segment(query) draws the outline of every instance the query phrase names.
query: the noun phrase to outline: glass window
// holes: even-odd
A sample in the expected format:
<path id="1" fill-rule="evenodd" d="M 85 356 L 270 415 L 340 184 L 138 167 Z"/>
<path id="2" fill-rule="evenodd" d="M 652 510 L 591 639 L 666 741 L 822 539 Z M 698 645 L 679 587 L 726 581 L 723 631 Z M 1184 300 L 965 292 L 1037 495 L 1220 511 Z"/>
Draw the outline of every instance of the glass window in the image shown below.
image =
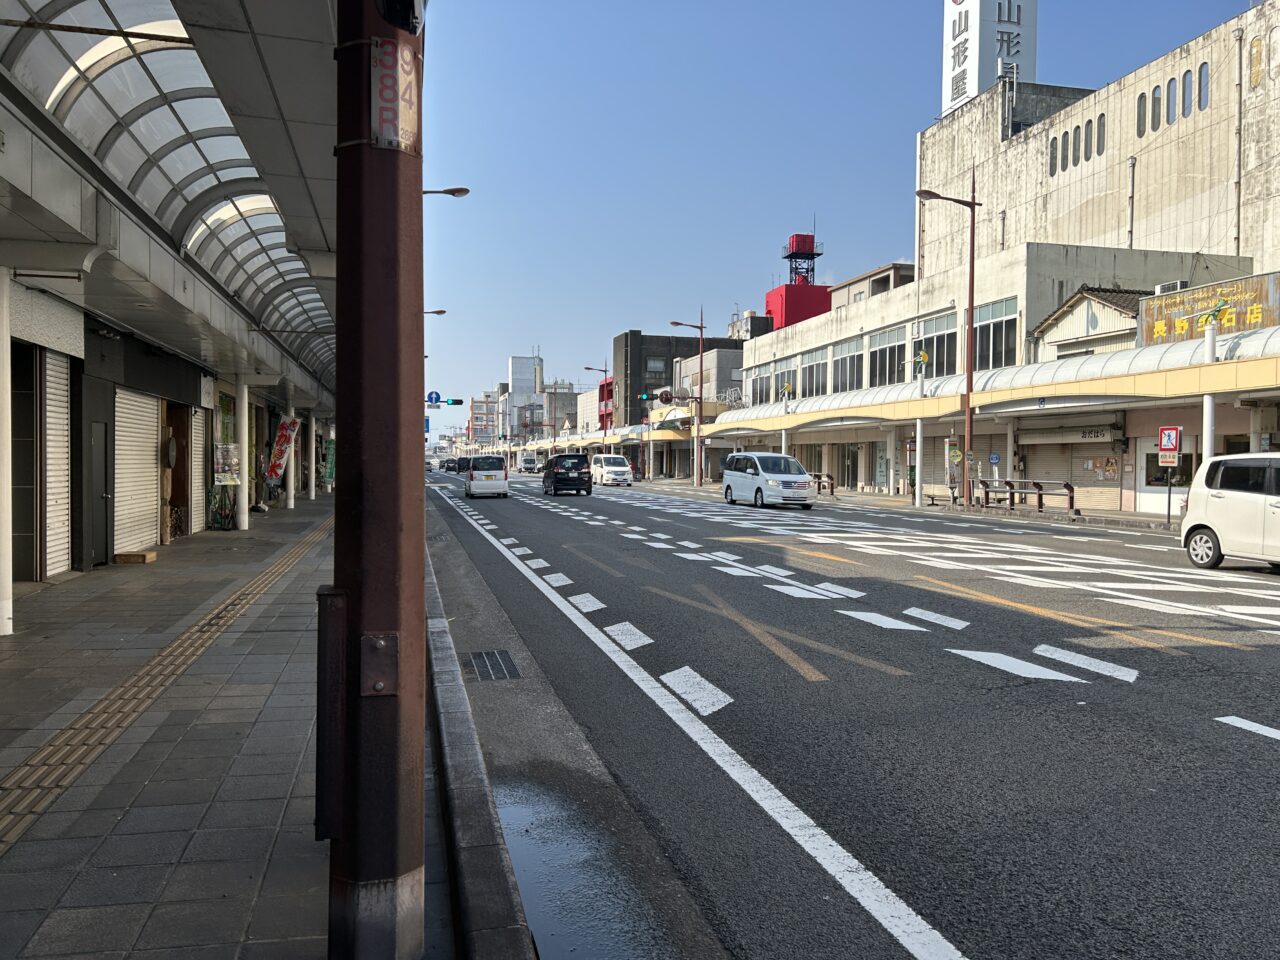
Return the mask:
<path id="1" fill-rule="evenodd" d="M 777 399 L 781 401 L 785 397 L 795 398 L 797 385 L 794 368 L 788 368 L 776 371 L 774 375 L 774 392 Z"/>
<path id="2" fill-rule="evenodd" d="M 1057 157 L 1058 141 L 1057 137 L 1053 137 L 1050 142 L 1049 155 L 1049 175 L 1052 177 L 1056 175 L 1057 169 Z"/>
<path id="3" fill-rule="evenodd" d="M 1166 109 L 1166 121 L 1168 125 L 1173 125 L 1176 121 L 1178 115 L 1177 78 L 1170 78 L 1167 84 Z"/>
<path id="4" fill-rule="evenodd" d="M 1192 71 L 1188 69 L 1182 74 L 1182 116 L 1185 118 L 1191 116 L 1193 105 L 1193 78 Z"/>
<path id="5" fill-rule="evenodd" d="M 1139 95 L 1137 102 L 1137 136 L 1140 138 L 1144 136 L 1146 131 L 1146 121 L 1147 113 L 1146 94 L 1144 93 Z"/>
<path id="6" fill-rule="evenodd" d="M 1081 157 L 1081 128 L 1077 124 L 1072 133 L 1072 166 L 1074 167 L 1079 165 Z"/>
<path id="7" fill-rule="evenodd" d="M 1158 453 L 1148 453 L 1146 457 L 1146 486 L 1164 486 L 1183 487 L 1188 486 L 1196 468 L 1194 454 L 1181 454 L 1178 467 L 1163 467 L 1158 464 Z"/>
<path id="8" fill-rule="evenodd" d="M 1201 111 L 1207 109 L 1210 103 L 1210 72 L 1208 63 L 1204 62 L 1199 66 L 1198 83 L 1198 109 Z"/>
<path id="9" fill-rule="evenodd" d="M 504 469 L 505 463 L 504 459 L 500 456 L 478 456 L 471 459 L 471 469 L 474 471 L 499 471 Z"/>
<path id="10" fill-rule="evenodd" d="M 1088 120 L 1084 126 L 1084 159 L 1086 162 L 1091 160 L 1093 151 L 1093 120 Z"/>
<path id="11" fill-rule="evenodd" d="M 1162 118 L 1162 86 L 1156 86 L 1153 90 L 1151 96 L 1151 107 L 1150 128 L 1153 133 L 1159 130 Z"/>
<path id="12" fill-rule="evenodd" d="M 1262 494 L 1266 493 L 1266 483 L 1267 463 L 1263 460 L 1245 460 L 1241 461 L 1224 461 L 1218 473 L 1216 489 L 1228 491 Z"/>
<path id="13" fill-rule="evenodd" d="M 665 358 L 659 357 L 648 357 L 646 360 L 646 374 L 666 375 L 666 362 Z"/>
<path id="14" fill-rule="evenodd" d="M 1069 162 L 1069 131 L 1063 131 L 1061 139 L 1060 168 L 1064 171 L 1068 168 Z"/>
<path id="15" fill-rule="evenodd" d="M 793 457 L 776 455 L 765 455 L 757 458 L 762 473 L 780 475 L 802 475 L 806 473 L 802 465 Z"/>
<path id="16" fill-rule="evenodd" d="M 1106 117 L 1105 113 L 1099 115 L 1097 120 L 1096 137 L 1096 152 L 1099 157 L 1105 152 Z"/>

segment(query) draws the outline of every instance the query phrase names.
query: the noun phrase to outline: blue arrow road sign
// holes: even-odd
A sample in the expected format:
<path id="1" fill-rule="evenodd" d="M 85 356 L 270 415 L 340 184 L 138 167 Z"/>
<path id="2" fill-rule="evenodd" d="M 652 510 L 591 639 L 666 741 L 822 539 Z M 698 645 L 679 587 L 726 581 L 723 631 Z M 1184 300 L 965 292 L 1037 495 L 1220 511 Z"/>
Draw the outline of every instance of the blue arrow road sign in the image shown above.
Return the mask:
<path id="1" fill-rule="evenodd" d="M 429 417 L 424 417 L 424 434 L 429 434 L 430 430 L 430 425 Z"/>
<path id="2" fill-rule="evenodd" d="M 994 452 L 989 455 L 989 463 L 994 466 L 999 464 L 1001 460 L 1000 454 Z"/>
<path id="3" fill-rule="evenodd" d="M 434 391 L 430 391 L 427 396 L 427 402 L 432 403 L 439 403 L 441 399 L 441 393 Z"/>

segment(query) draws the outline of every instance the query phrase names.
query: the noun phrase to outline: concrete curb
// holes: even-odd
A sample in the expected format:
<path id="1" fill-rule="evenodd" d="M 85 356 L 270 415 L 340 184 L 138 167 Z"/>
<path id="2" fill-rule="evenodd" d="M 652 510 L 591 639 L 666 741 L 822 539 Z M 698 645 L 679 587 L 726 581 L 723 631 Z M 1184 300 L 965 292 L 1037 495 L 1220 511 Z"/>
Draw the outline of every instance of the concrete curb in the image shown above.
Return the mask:
<path id="1" fill-rule="evenodd" d="M 453 903 L 456 956 L 470 960 L 536 960 L 538 955 L 526 918 L 514 871 L 507 850 L 472 713 L 429 553 L 426 559 L 426 605 L 431 676 L 432 714 L 438 747 L 437 768 L 441 773 L 441 799 L 445 822 L 445 838 Z"/>
<path id="2" fill-rule="evenodd" d="M 956 505 L 940 504 L 934 509 L 944 512 L 979 516 L 1027 518 L 1048 522 L 1070 525 L 1158 531 L 1178 533 L 1180 518 L 1172 523 L 1145 517 L 1125 517 L 1073 515 L 1062 512 L 1039 512 L 1032 509 L 1016 509 L 1012 511 L 1000 508 L 966 508 Z M 905 507 L 912 510 L 917 508 Z"/>

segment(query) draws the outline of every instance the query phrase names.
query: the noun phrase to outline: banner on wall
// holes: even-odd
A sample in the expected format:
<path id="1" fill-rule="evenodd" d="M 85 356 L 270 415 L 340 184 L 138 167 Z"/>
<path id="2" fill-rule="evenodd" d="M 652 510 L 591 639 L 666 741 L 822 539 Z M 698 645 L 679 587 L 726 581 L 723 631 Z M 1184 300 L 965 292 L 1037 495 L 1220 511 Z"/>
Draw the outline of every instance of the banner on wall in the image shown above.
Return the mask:
<path id="1" fill-rule="evenodd" d="M 335 479 L 336 463 L 336 439 L 329 439 L 325 441 L 325 463 L 324 482 L 327 484 L 333 484 Z"/>
<path id="2" fill-rule="evenodd" d="M 239 443 L 215 443 L 214 448 L 214 486 L 226 486 L 237 485 L 241 482 L 239 476 L 241 461 Z"/>
<path id="3" fill-rule="evenodd" d="M 297 417 L 285 417 L 280 420 L 276 433 L 272 451 L 271 461 L 266 472 L 266 478 L 270 481 L 278 481 L 282 479 L 287 461 L 292 451 L 293 442 L 301 422 Z"/>

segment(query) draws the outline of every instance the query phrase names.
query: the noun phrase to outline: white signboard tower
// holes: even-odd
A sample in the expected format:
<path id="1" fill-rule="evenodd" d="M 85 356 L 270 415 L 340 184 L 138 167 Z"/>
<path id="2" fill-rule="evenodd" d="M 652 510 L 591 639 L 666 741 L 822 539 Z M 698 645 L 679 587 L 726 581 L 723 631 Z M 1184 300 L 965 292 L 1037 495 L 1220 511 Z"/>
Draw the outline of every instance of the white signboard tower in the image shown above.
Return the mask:
<path id="1" fill-rule="evenodd" d="M 1036 49 L 1037 0 L 944 0 L 944 33 L 942 75 L 942 115 L 949 113 L 994 84 L 1002 73 L 1025 82 L 1035 82 Z"/>

